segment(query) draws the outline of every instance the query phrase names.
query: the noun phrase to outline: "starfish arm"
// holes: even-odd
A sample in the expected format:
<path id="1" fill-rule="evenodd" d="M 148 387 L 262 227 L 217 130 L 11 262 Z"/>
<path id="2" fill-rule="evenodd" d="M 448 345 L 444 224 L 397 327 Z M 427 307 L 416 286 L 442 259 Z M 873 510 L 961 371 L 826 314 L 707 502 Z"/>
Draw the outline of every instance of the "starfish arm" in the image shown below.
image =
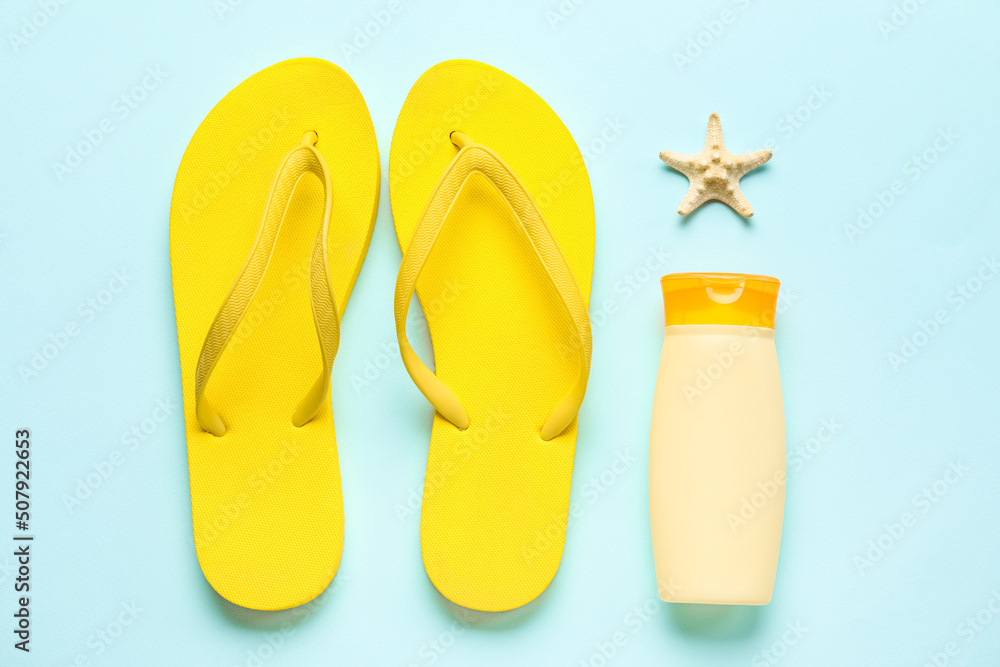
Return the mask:
<path id="1" fill-rule="evenodd" d="M 716 113 L 712 113 L 709 118 L 708 123 L 708 127 L 706 137 L 705 150 L 724 148 L 724 144 L 720 116 Z"/>
<path id="2" fill-rule="evenodd" d="M 773 154 L 771 150 L 762 150 L 751 153 L 734 156 L 737 166 L 739 176 L 742 176 L 770 160 Z"/>
<path id="3" fill-rule="evenodd" d="M 694 167 L 692 163 L 697 163 L 698 155 L 681 154 L 667 151 L 662 151 L 659 155 L 660 159 L 668 165 L 690 177 L 691 174 L 694 173 Z"/>
<path id="4" fill-rule="evenodd" d="M 754 214 L 753 209 L 737 185 L 733 187 L 732 191 L 723 193 L 724 194 L 718 199 L 746 218 L 751 218 Z"/>
<path id="5" fill-rule="evenodd" d="M 692 183 L 684 199 L 679 206 L 677 211 L 680 215 L 685 216 L 689 214 L 707 201 L 709 197 L 705 191 L 699 190 L 699 186 L 694 183 Z"/>

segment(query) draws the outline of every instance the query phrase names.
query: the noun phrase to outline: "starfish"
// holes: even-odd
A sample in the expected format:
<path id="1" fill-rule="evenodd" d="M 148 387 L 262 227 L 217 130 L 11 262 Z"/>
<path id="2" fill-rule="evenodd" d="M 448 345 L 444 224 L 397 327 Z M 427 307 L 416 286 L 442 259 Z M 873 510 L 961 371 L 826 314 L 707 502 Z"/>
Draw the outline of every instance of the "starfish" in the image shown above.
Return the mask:
<path id="1" fill-rule="evenodd" d="M 709 118 L 705 147 L 699 154 L 693 155 L 664 151 L 659 154 L 661 160 L 682 173 L 689 179 L 690 187 L 677 212 L 684 217 L 707 201 L 716 200 L 724 203 L 746 218 L 753 216 L 754 211 L 739 188 L 739 181 L 743 175 L 765 163 L 772 157 L 772 150 L 762 150 L 747 154 L 735 155 L 729 153 L 724 144 L 719 114 L 713 112 Z"/>

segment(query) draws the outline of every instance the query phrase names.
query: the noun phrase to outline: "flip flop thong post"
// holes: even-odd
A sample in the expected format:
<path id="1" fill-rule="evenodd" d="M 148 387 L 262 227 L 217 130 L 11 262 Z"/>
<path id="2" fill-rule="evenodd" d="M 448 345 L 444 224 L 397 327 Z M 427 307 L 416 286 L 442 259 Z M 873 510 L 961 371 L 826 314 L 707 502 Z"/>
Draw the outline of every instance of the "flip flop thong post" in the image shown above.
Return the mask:
<path id="1" fill-rule="evenodd" d="M 322 592 L 336 573 L 342 553 L 344 519 L 340 475 L 329 394 L 330 372 L 339 342 L 339 324 L 372 236 L 380 181 L 378 152 L 371 119 L 360 92 L 345 71 L 324 60 L 302 58 L 280 62 L 248 78 L 218 103 L 199 126 L 185 152 L 176 177 L 171 208 L 170 249 L 182 379 L 195 548 L 201 568 L 213 588 L 228 601 L 251 609 L 278 610 L 303 604 Z"/>
<path id="2" fill-rule="evenodd" d="M 392 215 L 403 256 L 395 292 L 395 319 L 402 358 L 416 385 L 435 408 L 421 513 L 421 546 L 426 571 L 437 589 L 454 603 L 477 610 L 504 612 L 535 599 L 553 579 L 563 551 L 577 428 L 576 416 L 586 389 L 591 353 L 590 323 L 587 314 L 594 254 L 594 209 L 589 180 L 580 152 L 565 126 L 547 104 L 527 86 L 496 68 L 472 60 L 441 62 L 422 75 L 409 92 L 392 135 L 389 176 Z M 433 347 L 434 373 L 415 354 L 406 337 L 407 313 L 414 290 L 424 311 Z"/>

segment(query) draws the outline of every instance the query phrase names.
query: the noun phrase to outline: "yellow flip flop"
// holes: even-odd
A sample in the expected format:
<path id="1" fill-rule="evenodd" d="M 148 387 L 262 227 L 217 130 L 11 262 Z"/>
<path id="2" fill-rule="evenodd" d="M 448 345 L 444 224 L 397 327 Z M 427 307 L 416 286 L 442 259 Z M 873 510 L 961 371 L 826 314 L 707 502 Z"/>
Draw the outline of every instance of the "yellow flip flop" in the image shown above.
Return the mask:
<path id="1" fill-rule="evenodd" d="M 591 355 L 591 334 L 587 311 L 593 267 L 594 213 L 590 183 L 580 152 L 565 126 L 551 108 L 527 86 L 496 68 L 469 60 L 452 60 L 433 66 L 414 84 L 402 108 L 392 138 L 389 173 L 392 214 L 403 257 L 395 290 L 395 318 L 402 359 L 415 384 L 435 408 L 421 513 L 421 546 L 426 571 L 437 589 L 452 602 L 476 610 L 504 612 L 537 598 L 554 576 L 563 550 L 577 429 L 576 418 L 586 387 Z M 407 312 L 414 289 L 426 316 L 434 354 L 436 375 L 416 356 L 405 335 Z"/>
<path id="2" fill-rule="evenodd" d="M 341 559 L 344 519 L 339 468 L 329 394 L 330 372 L 339 340 L 339 323 L 366 253 L 374 225 L 380 181 L 379 159 L 372 122 L 363 98 L 348 74 L 323 59 L 300 58 L 281 62 L 248 78 L 218 103 L 199 126 L 185 152 L 176 177 L 171 207 L 170 248 L 182 379 L 195 547 L 201 568 L 213 588 L 227 600 L 251 609 L 276 610 L 301 605 L 321 593 L 333 578 Z"/>

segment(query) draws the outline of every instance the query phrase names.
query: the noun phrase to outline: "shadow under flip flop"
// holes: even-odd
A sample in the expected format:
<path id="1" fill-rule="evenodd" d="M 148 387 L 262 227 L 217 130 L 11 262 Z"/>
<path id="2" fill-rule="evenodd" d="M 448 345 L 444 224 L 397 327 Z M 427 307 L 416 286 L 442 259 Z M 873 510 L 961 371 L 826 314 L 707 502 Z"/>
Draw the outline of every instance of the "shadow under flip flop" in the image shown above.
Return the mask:
<path id="1" fill-rule="evenodd" d="M 319 613 L 335 596 L 339 588 L 336 578 L 325 591 L 315 598 L 299 606 L 281 610 L 269 611 L 249 609 L 230 602 L 216 592 L 206 580 L 205 584 L 217 606 L 228 620 L 234 624 L 246 628 L 262 631 L 288 631 L 291 627 L 300 625 Z"/>
<path id="2" fill-rule="evenodd" d="M 434 587 L 434 594 L 440 606 L 458 622 L 464 626 L 478 629 L 491 630 L 506 630 L 524 624 L 534 617 L 547 603 L 549 596 L 549 589 L 544 590 L 539 596 L 522 606 L 511 610 L 498 612 L 482 611 L 467 608 L 450 601 Z M 434 586 L 428 582 L 431 588 Z"/>

